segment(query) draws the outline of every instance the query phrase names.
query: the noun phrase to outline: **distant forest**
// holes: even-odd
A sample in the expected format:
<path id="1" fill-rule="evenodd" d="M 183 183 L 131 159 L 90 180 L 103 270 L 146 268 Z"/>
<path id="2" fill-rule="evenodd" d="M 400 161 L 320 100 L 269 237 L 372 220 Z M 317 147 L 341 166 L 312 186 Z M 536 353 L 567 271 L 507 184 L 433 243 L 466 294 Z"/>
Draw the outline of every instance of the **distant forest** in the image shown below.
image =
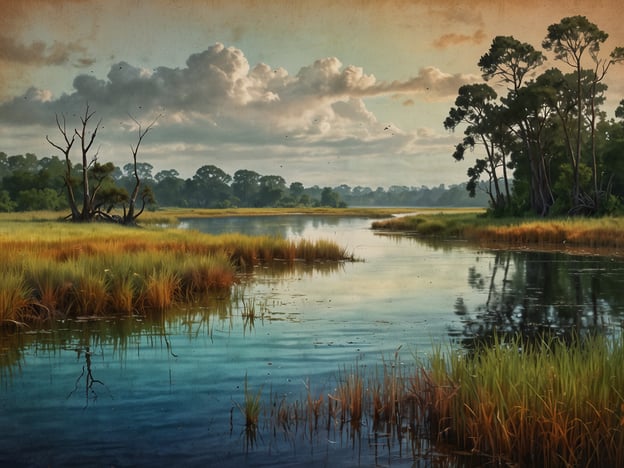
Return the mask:
<path id="1" fill-rule="evenodd" d="M 155 173 L 151 163 L 137 163 L 137 172 L 143 186 L 149 190 L 148 208 L 155 209 L 159 207 L 215 208 L 238 207 L 307 207 L 322 206 L 335 207 L 358 206 L 417 206 L 450 207 L 487 206 L 489 198 L 485 190 L 476 190 L 476 197 L 470 197 L 465 184 L 447 186 L 425 187 L 392 186 L 386 189 L 343 185 L 333 187 L 305 186 L 300 182 L 287 183 L 280 175 L 262 175 L 253 171 L 242 169 L 230 175 L 214 165 L 204 165 L 190 178 L 183 179 L 175 169 L 163 170 Z M 69 210 L 65 183 L 66 163 L 56 156 L 39 158 L 34 154 L 10 155 L 0 151 L 0 211 Z M 92 186 L 97 187 L 97 204 L 108 211 L 123 207 L 135 183 L 133 164 L 127 164 L 122 168 L 107 163 L 89 170 Z M 72 167 L 78 192 L 82 166 L 77 164 Z"/>

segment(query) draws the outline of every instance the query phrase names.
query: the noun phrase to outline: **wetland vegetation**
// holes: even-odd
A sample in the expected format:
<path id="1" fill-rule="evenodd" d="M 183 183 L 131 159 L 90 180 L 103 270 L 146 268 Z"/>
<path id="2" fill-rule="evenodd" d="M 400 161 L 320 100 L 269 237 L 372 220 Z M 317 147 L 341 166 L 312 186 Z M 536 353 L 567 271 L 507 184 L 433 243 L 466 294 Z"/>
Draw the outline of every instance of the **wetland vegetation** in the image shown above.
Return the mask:
<path id="1" fill-rule="evenodd" d="M 544 219 L 540 218 L 493 218 L 473 213 L 425 212 L 411 216 L 405 216 L 372 222 L 372 227 L 383 231 L 407 233 L 427 237 L 452 238 L 461 239 L 484 245 L 514 248 L 523 247 L 531 248 L 584 249 L 590 254 L 593 248 L 597 252 L 621 255 L 621 250 L 624 245 L 624 218 L 618 216 L 593 218 L 577 217 Z"/>
<path id="2" fill-rule="evenodd" d="M 322 240 L 310 241 L 304 239 L 296 241 L 271 237 L 253 237 L 235 234 L 217 236 L 181 230 L 157 228 L 128 230 L 113 225 L 73 224 L 43 221 L 38 223 L 14 221 L 4 223 L 0 229 L 0 323 L 6 328 L 35 323 L 47 324 L 52 320 L 81 317 L 96 317 L 141 314 L 154 310 L 163 310 L 178 302 L 192 302 L 199 296 L 207 294 L 228 294 L 238 274 L 260 263 L 269 264 L 275 261 L 292 262 L 341 261 L 353 259 L 345 249 L 332 242 Z"/>
<path id="3" fill-rule="evenodd" d="M 356 434 L 366 430 L 376 438 L 386 438 L 406 447 L 416 460 L 424 454 L 427 443 L 447 445 L 465 454 L 471 453 L 474 462 L 494 465 L 547 466 L 595 466 L 601 464 L 619 466 L 624 460 L 624 378 L 620 370 L 624 349 L 621 335 L 614 339 L 596 335 L 584 337 L 576 336 L 567 343 L 550 335 L 529 341 L 518 335 L 495 341 L 492 345 L 480 345 L 470 353 L 436 347 L 425 359 L 415 357 L 404 362 L 397 351 L 392 359 L 383 362 L 372 371 L 356 367 L 337 371 L 335 390 L 327 395 L 312 395 L 310 391 L 300 400 L 289 402 L 271 397 L 266 408 L 261 407 L 261 389 L 254 393 L 245 385 L 245 401 L 241 409 L 245 415 L 248 440 L 255 441 L 261 413 L 266 427 L 285 432 L 308 431 L 311 440 L 323 433 L 330 437 L 337 432 Z"/>

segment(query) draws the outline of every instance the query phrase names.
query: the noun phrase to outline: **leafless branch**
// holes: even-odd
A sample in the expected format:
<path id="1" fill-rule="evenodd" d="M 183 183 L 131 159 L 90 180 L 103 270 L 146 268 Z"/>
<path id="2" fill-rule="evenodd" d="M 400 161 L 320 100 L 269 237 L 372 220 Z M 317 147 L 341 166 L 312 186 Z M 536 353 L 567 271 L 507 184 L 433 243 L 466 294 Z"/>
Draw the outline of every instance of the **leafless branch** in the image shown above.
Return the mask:
<path id="1" fill-rule="evenodd" d="M 135 118 L 130 114 L 128 112 L 128 116 L 135 122 L 138 127 L 138 140 L 136 146 L 131 146 L 131 150 L 136 164 L 136 156 L 138 152 L 139 147 L 143 139 L 146 135 L 162 116 L 160 113 L 145 129 L 142 128 L 142 124 Z"/>

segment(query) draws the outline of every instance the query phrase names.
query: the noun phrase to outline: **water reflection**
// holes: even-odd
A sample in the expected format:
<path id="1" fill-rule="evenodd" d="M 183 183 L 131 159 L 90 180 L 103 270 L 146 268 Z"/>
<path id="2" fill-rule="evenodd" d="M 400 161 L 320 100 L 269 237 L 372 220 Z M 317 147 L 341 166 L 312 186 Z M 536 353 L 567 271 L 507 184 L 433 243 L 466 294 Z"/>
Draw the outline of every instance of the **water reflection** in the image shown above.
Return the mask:
<path id="1" fill-rule="evenodd" d="M 455 313 L 460 319 L 463 326 L 462 330 L 451 330 L 451 335 L 455 335 L 464 347 L 473 348 L 476 342 L 491 342 L 495 334 L 520 334 L 528 338 L 540 336 L 547 332 L 564 338 L 598 331 L 605 332 L 618 324 L 622 313 L 621 294 L 623 268 L 621 263 L 602 257 L 573 256 L 562 253 L 538 252 L 496 251 L 493 258 L 486 258 L 487 265 L 476 264 L 468 269 L 467 281 L 471 288 L 485 292 L 485 302 L 470 308 L 461 296 L 457 297 L 455 304 Z"/>
<path id="2" fill-rule="evenodd" d="M 335 216 L 283 215 L 285 216 L 236 216 L 209 218 L 186 218 L 181 220 L 180 228 L 197 230 L 214 234 L 219 234 L 235 232 L 253 236 L 266 235 L 286 238 L 302 236 L 304 232 L 317 229 L 321 227 L 338 227 L 345 219 Z"/>
<path id="3" fill-rule="evenodd" d="M 170 336 L 182 336 L 192 341 L 204 336 L 213 342 L 215 332 L 227 336 L 235 327 L 234 319 L 241 318 L 244 334 L 250 334 L 254 329 L 257 322 L 268 323 L 273 321 L 294 320 L 291 316 L 280 314 L 271 315 L 271 303 L 267 297 L 256 297 L 253 284 L 260 283 L 277 290 L 283 281 L 293 280 L 304 281 L 319 275 L 327 276 L 345 268 L 340 262 L 319 262 L 312 264 L 301 262 L 275 262 L 269 265 L 256 266 L 253 271 L 239 275 L 237 284 L 228 296 L 218 297 L 207 295 L 196 300 L 165 311 L 154 311 L 147 316 L 111 317 L 56 321 L 49 329 L 17 329 L 3 332 L 0 344 L 0 384 L 4 386 L 19 372 L 25 360 L 25 351 L 31 349 L 39 355 L 55 355 L 62 351 L 75 352 L 81 367 L 76 383 L 83 382 L 93 398 L 97 398 L 95 391 L 103 383 L 93 376 L 91 365 L 93 356 L 105 348 L 110 350 L 113 356 L 123 362 L 127 359 L 129 351 L 139 351 L 141 347 L 160 347 L 173 357 L 178 357 L 171 343 Z M 109 355 L 104 360 L 111 360 Z"/>
<path id="4" fill-rule="evenodd" d="M 13 378 L 14 373 L 18 373 L 23 363 L 24 358 L 23 354 L 23 350 L 26 344 L 25 341 L 25 337 L 23 333 L 9 334 L 5 332 L 2 336 L 2 340 L 0 342 L 0 383 L 4 387 L 7 381 Z"/>
<path id="5" fill-rule="evenodd" d="M 96 351 L 92 351 L 90 346 L 87 345 L 83 348 L 77 348 L 74 350 L 77 355 L 77 361 L 81 361 L 83 357 L 85 362 L 79 375 L 76 380 L 74 388 L 67 397 L 68 399 L 78 392 L 81 382 L 84 381 L 84 390 L 85 404 L 84 408 L 88 407 L 90 401 L 95 402 L 98 398 L 98 388 L 102 388 L 107 391 L 111 397 L 110 391 L 104 382 L 99 379 L 94 377 L 92 366 L 92 357 Z"/>

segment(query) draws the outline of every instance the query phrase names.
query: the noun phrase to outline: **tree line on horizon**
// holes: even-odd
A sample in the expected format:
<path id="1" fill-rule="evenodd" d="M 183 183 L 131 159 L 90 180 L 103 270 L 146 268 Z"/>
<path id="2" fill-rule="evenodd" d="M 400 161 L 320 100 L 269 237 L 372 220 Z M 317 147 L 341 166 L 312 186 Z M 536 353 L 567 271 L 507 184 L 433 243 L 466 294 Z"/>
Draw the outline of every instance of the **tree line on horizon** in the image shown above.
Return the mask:
<path id="1" fill-rule="evenodd" d="M 300 182 L 287 183 L 280 175 L 262 175 L 254 171 L 242 169 L 237 171 L 231 176 L 221 169 L 213 165 L 203 165 L 191 178 L 182 178 L 176 169 L 162 170 L 154 173 L 154 167 L 148 162 L 136 162 L 136 173 L 148 195 L 146 199 L 148 210 L 161 207 L 214 208 L 243 207 L 311 207 L 320 206 L 335 207 L 358 206 L 441 206 L 458 207 L 487 206 L 487 197 L 483 189 L 476 198 L 469 198 L 465 188 L 466 184 L 413 187 L 395 185 L 386 189 L 357 186 L 353 187 L 345 184 L 334 187 L 305 186 Z M 5 212 L 41 210 L 70 210 L 65 181 L 66 163 L 56 156 L 39 158 L 31 153 L 12 155 L 0 151 L 0 211 Z M 136 184 L 133 162 L 118 168 L 110 162 L 89 171 L 92 187 L 99 187 L 93 202 L 105 212 L 112 212 L 123 205 Z M 82 195 L 80 183 L 82 164 L 74 164 L 72 168 L 75 195 L 79 200 Z"/>
<path id="2" fill-rule="evenodd" d="M 613 213 L 621 210 L 624 191 L 624 101 L 620 102 L 613 118 L 608 119 L 601 107 L 605 101 L 607 86 L 603 81 L 612 66 L 624 62 L 624 47 L 616 47 L 607 55 L 599 50 L 609 36 L 584 16 L 571 16 L 549 26 L 542 44 L 544 51 L 552 52 L 555 63 L 562 67 L 550 66 L 545 53 L 511 36 L 496 36 L 489 49 L 478 62 L 485 83 L 468 84 L 459 88 L 458 95 L 443 124 L 448 131 L 463 128 L 464 139 L 454 148 L 453 157 L 457 160 L 465 160 L 468 150 L 481 149 L 468 171 L 467 189 L 472 195 L 480 182 L 485 182 L 492 212 L 501 215 L 592 215 Z M 506 94 L 499 97 L 489 80 L 505 89 Z"/>

